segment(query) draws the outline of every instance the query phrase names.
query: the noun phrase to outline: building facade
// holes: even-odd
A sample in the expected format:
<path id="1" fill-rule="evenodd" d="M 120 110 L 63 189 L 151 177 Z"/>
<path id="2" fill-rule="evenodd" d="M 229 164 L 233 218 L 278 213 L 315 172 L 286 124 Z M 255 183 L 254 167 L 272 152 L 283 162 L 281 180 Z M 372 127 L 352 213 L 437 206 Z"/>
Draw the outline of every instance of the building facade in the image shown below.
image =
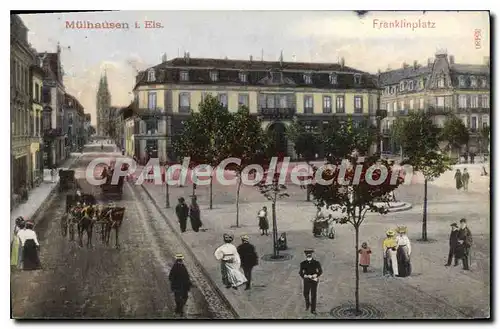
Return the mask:
<path id="1" fill-rule="evenodd" d="M 44 72 L 41 66 L 41 63 L 39 62 L 31 67 L 31 72 L 32 82 L 31 86 L 32 96 L 32 111 L 30 115 L 30 129 L 31 143 L 30 147 L 31 161 L 30 172 L 31 170 L 31 179 L 32 185 L 41 183 L 43 180 L 43 143 L 42 120 L 43 109 L 42 100 L 42 89 L 44 76 Z"/>
<path id="2" fill-rule="evenodd" d="M 84 131 L 85 135 L 84 140 L 84 145 L 89 143 L 91 141 L 92 131 L 91 118 L 91 114 L 89 113 L 85 113 L 84 116 Z"/>
<path id="3" fill-rule="evenodd" d="M 84 119 L 85 121 L 84 112 L 84 108 L 77 99 L 73 96 L 69 94 L 65 94 L 64 107 L 64 114 L 65 118 L 64 123 L 64 129 L 68 138 L 66 139 L 68 152 L 75 152 L 79 151 L 84 144 Z"/>
<path id="4" fill-rule="evenodd" d="M 216 97 L 229 111 L 236 112 L 240 106 L 246 106 L 251 113 L 261 118 L 263 127 L 267 131 L 274 131 L 281 142 L 279 147 L 283 153 L 293 156 L 293 144 L 285 138 L 286 128 L 295 120 L 303 121 L 307 129 L 318 130 L 332 117 L 343 119 L 351 116 L 355 125 L 365 121 L 374 123 L 378 104 L 378 89 L 372 75 L 346 66 L 343 59 L 338 64 L 304 63 L 278 61 L 274 62 L 247 60 L 228 60 L 191 58 L 188 53 L 182 58 L 177 58 L 167 61 L 138 74 L 134 90 L 137 116 L 134 125 L 134 153 L 139 158 L 144 157 L 147 151 L 156 147 L 160 161 L 167 158 L 171 160 L 175 158 L 171 143 L 182 131 L 183 123 L 193 111 L 198 111 L 198 104 L 209 94 Z"/>
<path id="5" fill-rule="evenodd" d="M 11 85 L 10 89 L 11 93 L 10 104 L 11 130 L 11 139 L 12 143 L 10 160 L 11 166 L 11 200 L 15 199 L 14 194 L 20 194 L 22 188 L 29 188 L 31 181 L 31 157 L 30 153 L 31 143 L 30 118 L 33 110 L 32 105 L 31 84 L 32 86 L 31 69 L 35 62 L 35 54 L 33 50 L 29 45 L 27 36 L 28 30 L 18 15 L 11 15 L 10 53 L 11 69 Z"/>
<path id="6" fill-rule="evenodd" d="M 398 146 L 391 139 L 391 128 L 397 117 L 407 115 L 409 111 L 427 111 L 433 114 L 434 123 L 439 127 L 443 127 L 448 115 L 456 115 L 462 119 L 465 125 L 470 131 L 470 140 L 468 146 L 464 146 L 464 151 L 467 147 L 470 152 L 479 152 L 479 145 L 480 141 L 479 132 L 482 127 L 490 127 L 490 59 L 485 57 L 483 65 L 461 64 L 455 63 L 454 56 L 439 51 L 433 59 L 429 59 L 427 65 L 423 66 L 414 61 L 413 65 L 402 64 L 402 68 L 395 70 L 389 70 L 378 75 L 378 80 L 381 87 L 381 108 L 387 110 L 387 116 L 382 122 L 381 128 L 384 136 L 381 147 L 384 152 L 397 153 Z"/>
<path id="7" fill-rule="evenodd" d="M 107 123 L 110 119 L 111 97 L 109 90 L 106 73 L 100 79 L 98 90 L 96 96 L 97 122 L 97 136 L 108 136 L 109 132 L 108 133 L 109 128 Z"/>

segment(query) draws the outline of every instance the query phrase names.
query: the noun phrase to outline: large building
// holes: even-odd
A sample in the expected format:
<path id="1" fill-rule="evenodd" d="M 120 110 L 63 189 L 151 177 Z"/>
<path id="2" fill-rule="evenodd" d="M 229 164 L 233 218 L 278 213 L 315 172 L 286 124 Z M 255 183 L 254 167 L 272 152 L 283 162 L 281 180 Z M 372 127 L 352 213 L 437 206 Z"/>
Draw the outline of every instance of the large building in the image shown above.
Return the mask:
<path id="1" fill-rule="evenodd" d="M 266 131 L 274 130 L 279 136 L 281 152 L 293 155 L 293 144 L 285 138 L 286 127 L 295 119 L 304 122 L 307 128 L 313 130 L 322 128 L 324 122 L 333 117 L 345 118 L 351 116 L 355 124 L 368 120 L 374 123 L 378 104 L 378 89 L 372 75 L 346 66 L 343 59 L 338 64 L 285 62 L 282 60 L 273 62 L 257 60 L 240 60 L 191 58 L 187 52 L 184 57 L 167 60 L 138 74 L 134 90 L 137 115 L 140 121 L 135 124 L 134 143 L 134 153 L 139 158 L 143 158 L 148 149 L 157 149 L 159 160 L 175 158 L 171 142 L 182 130 L 183 123 L 192 111 L 197 111 L 199 103 L 209 94 L 218 97 L 219 101 L 231 111 L 237 111 L 240 106 L 247 106 L 251 113 L 261 117 L 263 127 Z"/>
<path id="2" fill-rule="evenodd" d="M 31 175 L 31 182 L 39 184 L 43 179 L 43 141 L 42 118 L 43 109 L 42 100 L 42 89 L 44 76 L 44 72 L 42 68 L 42 63 L 38 60 L 36 64 L 32 66 L 31 70 L 32 84 L 32 112 L 30 116 L 31 147 L 30 145 L 31 161 L 30 169 Z"/>
<path id="3" fill-rule="evenodd" d="M 410 111 L 415 110 L 428 111 L 433 114 L 434 122 L 442 128 L 448 115 L 453 114 L 461 118 L 470 131 L 471 135 L 468 147 L 470 152 L 479 152 L 479 132 L 481 128 L 490 125 L 490 59 L 485 57 L 483 65 L 461 64 L 456 63 L 453 55 L 447 55 L 445 51 L 440 51 L 424 65 L 419 65 L 416 60 L 411 66 L 403 63 L 401 68 L 380 73 L 378 77 L 379 83 L 382 88 L 381 108 L 387 110 L 388 115 L 382 122 L 382 131 L 385 136 L 382 141 L 382 148 L 383 152 L 397 153 L 397 146 L 390 137 L 391 128 L 395 119 L 399 116 L 405 116 Z"/>
<path id="4" fill-rule="evenodd" d="M 28 30 L 18 15 L 11 15 L 10 53 L 11 69 L 11 92 L 10 105 L 11 133 L 12 143 L 10 160 L 11 164 L 11 192 L 12 200 L 15 200 L 14 194 L 20 194 L 22 188 L 29 188 L 31 184 L 31 173 L 30 169 L 31 161 L 31 156 L 30 152 L 31 146 L 30 116 L 33 110 L 32 105 L 31 87 L 32 83 L 31 73 L 31 69 L 35 62 L 36 55 L 28 42 Z"/>
<path id="5" fill-rule="evenodd" d="M 106 71 L 100 79 L 98 90 L 96 96 L 97 122 L 97 135 L 102 136 L 109 136 L 109 126 L 111 101 L 111 96 L 108 85 Z"/>
<path id="6" fill-rule="evenodd" d="M 84 125 L 85 115 L 83 106 L 80 103 L 75 97 L 69 94 L 65 94 L 64 109 L 65 120 L 64 121 L 64 127 L 66 132 L 67 138 L 67 148 L 69 152 L 77 152 L 85 144 L 84 137 L 85 134 L 84 129 Z"/>

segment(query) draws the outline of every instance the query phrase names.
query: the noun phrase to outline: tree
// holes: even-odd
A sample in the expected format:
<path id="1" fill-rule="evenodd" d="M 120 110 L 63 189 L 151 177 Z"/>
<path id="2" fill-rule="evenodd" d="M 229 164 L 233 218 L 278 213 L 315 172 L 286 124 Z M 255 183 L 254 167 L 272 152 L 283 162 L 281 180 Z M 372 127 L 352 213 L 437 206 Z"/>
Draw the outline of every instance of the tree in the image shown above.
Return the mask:
<path id="1" fill-rule="evenodd" d="M 390 132 L 392 140 L 397 142 L 399 146 L 400 152 L 400 156 L 401 162 L 403 159 L 403 148 L 401 143 L 404 125 L 405 121 L 405 117 L 397 117 L 395 121 L 394 121 Z"/>
<path id="2" fill-rule="evenodd" d="M 479 141 L 482 154 L 483 153 L 489 153 L 489 148 L 488 148 L 490 141 L 490 128 L 489 126 L 485 126 L 481 128 L 479 136 Z"/>
<path id="3" fill-rule="evenodd" d="M 353 127 L 351 123 L 343 124 L 333 121 L 327 130 L 331 132 L 324 139 L 330 143 L 325 143 L 325 150 L 328 154 L 326 164 L 321 175 L 317 171 L 321 168 L 314 168 L 315 181 L 311 185 L 311 191 L 317 206 L 341 212 L 340 216 L 335 220 L 341 224 L 351 224 L 355 230 L 355 313 L 360 315 L 359 298 L 359 231 L 368 211 L 384 214 L 388 212 L 388 207 L 384 206 L 390 202 L 390 193 L 396 189 L 404 180 L 395 169 L 387 161 L 379 159 L 378 155 L 364 157 L 360 156 L 367 153 L 376 135 L 370 137 L 368 132 Z M 316 177 L 321 177 L 325 182 L 321 182 Z M 334 135 L 332 129 L 336 129 Z"/>
<path id="4" fill-rule="evenodd" d="M 208 95 L 199 105 L 199 112 L 193 112 L 185 124 L 181 137 L 174 142 L 174 148 L 177 154 L 184 157 L 188 156 L 191 158 L 190 163 L 190 168 L 194 168 L 198 165 L 209 165 L 214 169 L 218 166 L 221 161 L 227 157 L 226 151 L 228 150 L 227 143 L 229 142 L 227 136 L 227 128 L 231 119 L 231 115 L 223 105 L 215 97 Z M 216 171 L 212 169 L 212 174 L 210 177 L 210 209 L 213 209 L 213 177 Z M 193 196 L 195 193 L 195 185 L 193 182 Z"/>
<path id="5" fill-rule="evenodd" d="M 462 146 L 468 144 L 469 140 L 469 132 L 467 128 L 461 119 L 454 115 L 452 115 L 446 120 L 441 134 L 441 138 L 448 143 L 448 149 L 450 150 L 450 154 L 456 149 L 460 155 L 460 150 Z"/>
<path id="6" fill-rule="evenodd" d="M 401 165 L 408 164 L 412 166 L 414 172 L 421 172 L 424 177 L 424 198 L 422 228 L 422 240 L 427 242 L 427 203 L 428 181 L 436 178 L 451 168 L 449 158 L 439 152 L 439 144 L 440 130 L 437 126 L 433 124 L 431 115 L 424 112 L 410 112 L 407 120 L 405 120 L 402 128 L 401 141 L 406 158 Z"/>
<path id="7" fill-rule="evenodd" d="M 267 171 L 263 178 L 257 185 L 262 195 L 268 200 L 272 202 L 272 220 L 273 228 L 272 226 L 273 234 L 273 258 L 275 259 L 279 258 L 278 241 L 277 216 L 276 218 L 276 205 L 277 201 L 286 197 L 290 197 L 288 193 L 286 193 L 287 187 L 280 182 L 280 177 L 279 172 Z"/>
<path id="8" fill-rule="evenodd" d="M 225 144 L 227 148 L 223 153 L 241 160 L 240 164 L 231 164 L 226 168 L 235 171 L 237 177 L 236 208 L 236 227 L 239 227 L 239 199 L 242 182 L 242 172 L 245 167 L 258 161 L 257 155 L 264 152 L 266 140 L 261 126 L 261 122 L 254 116 L 252 116 L 247 107 L 241 107 L 238 112 L 233 114 L 226 130 L 226 136 L 229 141 Z"/>

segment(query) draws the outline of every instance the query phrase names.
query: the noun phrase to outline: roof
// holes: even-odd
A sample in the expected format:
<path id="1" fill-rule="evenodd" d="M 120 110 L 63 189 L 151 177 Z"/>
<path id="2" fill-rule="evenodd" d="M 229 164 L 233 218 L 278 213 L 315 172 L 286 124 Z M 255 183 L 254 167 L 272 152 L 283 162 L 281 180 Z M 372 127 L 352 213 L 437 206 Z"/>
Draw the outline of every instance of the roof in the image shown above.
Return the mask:
<path id="1" fill-rule="evenodd" d="M 64 102 L 65 106 L 76 109 L 79 113 L 80 111 L 83 116 L 83 107 L 76 97 L 75 97 L 70 94 L 66 93 L 64 96 Z"/>
<path id="2" fill-rule="evenodd" d="M 451 63 L 450 68 L 453 72 L 465 74 L 474 74 L 489 75 L 490 73 L 490 67 L 486 65 L 463 64 L 452 64 Z"/>
<path id="3" fill-rule="evenodd" d="M 175 58 L 138 73 L 136 87 L 142 85 L 164 83 L 170 83 L 236 85 L 288 85 L 294 87 L 304 87 L 337 89 L 360 88 L 377 88 L 371 74 L 341 64 L 321 63 L 281 62 L 219 59 L 200 58 Z M 273 82 L 269 73 L 274 71 L 282 73 L 283 79 L 279 82 Z M 155 71 L 155 81 L 148 82 L 146 73 L 151 70 Z M 188 71 L 189 81 L 180 81 L 180 71 Z M 213 69 L 218 71 L 219 77 L 215 82 L 210 79 L 210 73 Z M 330 73 L 337 74 L 337 84 L 330 84 Z M 356 84 L 354 80 L 355 73 L 361 75 L 361 84 Z M 240 81 L 240 72 L 247 73 L 246 83 Z M 306 83 L 304 75 L 311 74 L 312 83 Z"/>
<path id="4" fill-rule="evenodd" d="M 380 73 L 379 80 L 379 84 L 383 86 L 388 85 L 396 84 L 400 82 L 400 81 L 404 79 L 408 79 L 424 75 L 430 74 L 432 69 L 431 67 L 427 66 L 416 67 L 410 66 L 410 67 L 398 69 Z"/>

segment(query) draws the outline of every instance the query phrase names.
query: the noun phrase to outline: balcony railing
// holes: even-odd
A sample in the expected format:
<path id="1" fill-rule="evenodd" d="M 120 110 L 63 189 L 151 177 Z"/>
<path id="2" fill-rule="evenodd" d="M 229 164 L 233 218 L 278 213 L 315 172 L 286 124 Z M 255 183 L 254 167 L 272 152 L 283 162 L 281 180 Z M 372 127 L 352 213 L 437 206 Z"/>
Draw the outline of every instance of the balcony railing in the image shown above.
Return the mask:
<path id="1" fill-rule="evenodd" d="M 296 109 L 294 108 L 260 108 L 258 111 L 258 115 L 259 115 L 265 118 L 280 119 L 292 119 L 296 113 Z"/>
<path id="2" fill-rule="evenodd" d="M 452 108 L 451 107 L 443 106 L 429 106 L 428 109 L 428 113 L 432 115 L 446 115 L 452 112 Z"/>

